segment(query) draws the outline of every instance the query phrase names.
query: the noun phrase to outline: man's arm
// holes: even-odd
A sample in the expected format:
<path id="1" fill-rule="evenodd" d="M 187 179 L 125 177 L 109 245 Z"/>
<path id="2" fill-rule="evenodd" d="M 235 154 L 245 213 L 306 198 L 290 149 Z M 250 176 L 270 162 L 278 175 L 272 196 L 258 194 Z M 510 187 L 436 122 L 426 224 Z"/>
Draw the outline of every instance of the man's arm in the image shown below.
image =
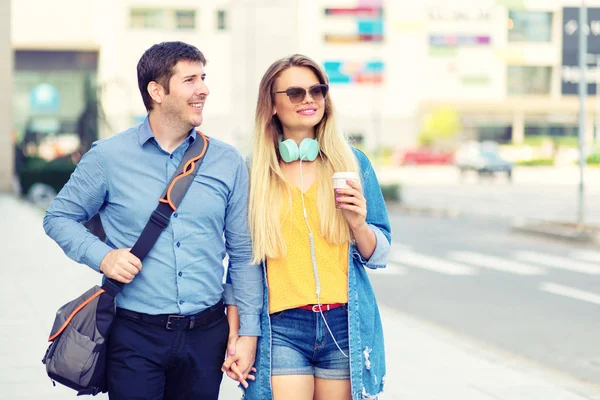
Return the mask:
<path id="1" fill-rule="evenodd" d="M 228 202 L 225 219 L 225 231 L 226 249 L 229 256 L 229 263 L 228 272 L 233 288 L 235 303 L 239 311 L 240 323 L 239 336 L 260 336 L 260 316 L 263 305 L 263 286 L 264 282 L 262 268 L 258 265 L 251 264 L 252 254 L 252 248 L 248 225 L 248 173 L 241 156 L 235 172 L 235 179 Z"/>
<path id="2" fill-rule="evenodd" d="M 226 249 L 229 256 L 228 278 L 233 288 L 234 301 L 238 311 L 239 319 L 239 326 L 238 337 L 235 343 L 235 349 L 230 342 L 227 350 L 233 350 L 235 355 L 228 354 L 227 358 L 223 365 L 223 370 L 231 377 L 247 387 L 246 378 L 253 379 L 248 375 L 252 370 L 256 356 L 257 337 L 261 335 L 260 322 L 260 316 L 263 305 L 263 288 L 264 281 L 262 268 L 258 265 L 251 264 L 252 250 L 248 224 L 248 172 L 240 156 L 239 162 L 235 172 L 235 177 L 228 203 L 225 219 L 225 233 Z M 230 324 L 236 320 L 234 311 Z"/>
<path id="3" fill-rule="evenodd" d="M 69 257 L 77 262 L 86 264 L 100 273 L 100 264 L 104 258 L 112 249 L 89 231 L 81 222 L 87 221 L 95 215 L 104 203 L 107 192 L 107 181 L 102 158 L 101 147 L 95 143 L 90 150 L 82 158 L 69 180 L 58 194 L 46 212 L 43 223 L 45 232 L 58 244 Z"/>

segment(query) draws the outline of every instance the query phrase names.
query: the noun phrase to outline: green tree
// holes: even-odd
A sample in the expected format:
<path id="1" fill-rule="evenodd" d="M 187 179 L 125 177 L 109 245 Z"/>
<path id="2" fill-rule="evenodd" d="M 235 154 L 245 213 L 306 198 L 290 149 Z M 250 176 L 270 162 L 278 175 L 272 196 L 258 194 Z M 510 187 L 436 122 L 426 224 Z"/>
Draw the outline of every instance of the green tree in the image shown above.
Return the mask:
<path id="1" fill-rule="evenodd" d="M 423 127 L 418 138 L 419 144 L 423 146 L 436 146 L 449 144 L 455 139 L 460 132 L 462 128 L 459 114 L 451 108 L 441 108 L 434 111 L 430 114 L 426 116 L 423 123 Z"/>

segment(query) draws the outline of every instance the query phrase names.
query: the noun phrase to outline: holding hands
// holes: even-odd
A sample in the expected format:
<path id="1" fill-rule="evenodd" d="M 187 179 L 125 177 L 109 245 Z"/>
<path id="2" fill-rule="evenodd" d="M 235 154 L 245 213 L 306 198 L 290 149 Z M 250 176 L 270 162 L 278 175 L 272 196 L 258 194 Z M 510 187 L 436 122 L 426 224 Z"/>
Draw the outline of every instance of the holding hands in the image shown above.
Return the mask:
<path id="1" fill-rule="evenodd" d="M 222 366 L 222 370 L 230 378 L 241 383 L 246 388 L 249 386 L 247 380 L 255 380 L 255 376 L 250 374 L 257 371 L 253 366 L 255 361 L 255 357 L 257 344 L 257 337 L 247 336 L 239 336 L 236 334 L 229 336 L 227 352 L 227 356 Z"/>

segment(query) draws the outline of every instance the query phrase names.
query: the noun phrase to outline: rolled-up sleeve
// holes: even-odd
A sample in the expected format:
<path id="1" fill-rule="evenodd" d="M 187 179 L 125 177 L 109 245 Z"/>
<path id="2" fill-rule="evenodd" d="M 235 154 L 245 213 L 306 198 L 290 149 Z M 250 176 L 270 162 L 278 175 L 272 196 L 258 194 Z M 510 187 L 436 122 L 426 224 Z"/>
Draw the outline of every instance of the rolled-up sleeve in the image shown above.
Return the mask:
<path id="1" fill-rule="evenodd" d="M 82 223 L 90 220 L 99 210 L 104 203 L 107 192 L 107 186 L 106 177 L 102 165 L 101 147 L 95 144 L 82 158 L 69 180 L 58 194 L 46 212 L 43 223 L 44 230 L 63 250 L 67 256 L 79 263 L 85 264 L 99 272 L 101 262 L 105 256 L 112 248 L 103 242 L 89 231 Z"/>
<path id="2" fill-rule="evenodd" d="M 377 177 L 368 158 L 360 150 L 355 150 L 361 169 L 361 174 L 363 178 L 363 192 L 367 201 L 367 214 L 366 221 L 370 229 L 374 232 L 376 239 L 376 246 L 374 252 L 368 260 L 364 260 L 354 245 L 353 255 L 365 266 L 372 269 L 383 268 L 387 265 L 390 250 L 391 238 L 391 229 L 386 206 Z"/>
<path id="3" fill-rule="evenodd" d="M 252 248 L 248 225 L 248 172 L 240 155 L 236 171 L 235 178 L 228 201 L 225 220 L 225 232 L 226 248 L 229 258 L 228 275 L 233 291 L 233 300 L 231 298 L 229 289 L 225 286 L 225 300 L 230 305 L 234 299 L 239 311 L 240 321 L 239 335 L 252 336 L 261 336 L 260 316 L 263 305 L 263 287 L 264 281 L 262 269 L 260 265 L 251 264 L 252 256 Z"/>

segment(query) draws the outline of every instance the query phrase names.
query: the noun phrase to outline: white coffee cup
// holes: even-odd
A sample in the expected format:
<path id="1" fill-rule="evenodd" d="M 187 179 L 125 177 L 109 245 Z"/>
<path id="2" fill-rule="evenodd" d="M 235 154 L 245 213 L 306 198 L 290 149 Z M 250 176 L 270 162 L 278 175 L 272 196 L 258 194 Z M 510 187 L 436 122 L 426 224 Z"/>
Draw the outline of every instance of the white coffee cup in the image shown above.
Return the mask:
<path id="1" fill-rule="evenodd" d="M 342 189 L 351 188 L 347 183 L 348 180 L 359 182 L 359 175 L 354 172 L 337 172 L 333 174 L 333 189 Z"/>

